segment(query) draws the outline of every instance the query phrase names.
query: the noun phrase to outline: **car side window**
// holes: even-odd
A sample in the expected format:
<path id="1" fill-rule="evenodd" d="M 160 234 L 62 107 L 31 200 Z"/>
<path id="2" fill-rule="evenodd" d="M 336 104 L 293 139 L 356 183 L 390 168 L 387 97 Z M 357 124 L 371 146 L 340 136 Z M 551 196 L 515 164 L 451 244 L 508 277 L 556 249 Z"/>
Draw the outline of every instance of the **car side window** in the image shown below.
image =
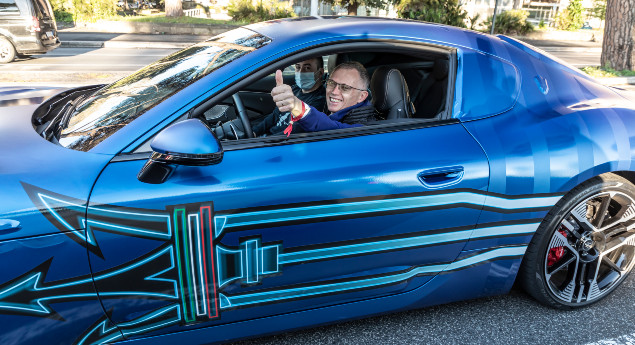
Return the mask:
<path id="1" fill-rule="evenodd" d="M 450 50 L 433 48 L 408 51 L 342 51 L 321 53 L 323 73 L 318 91 L 323 95 L 323 106 L 315 106 L 327 116 L 330 114 L 326 100 L 327 94 L 326 83 L 336 66 L 344 62 L 357 61 L 368 71 L 370 85 L 368 99 L 370 106 L 362 110 L 361 116 L 367 116 L 369 111 L 373 111 L 372 120 L 365 122 L 362 127 L 372 131 L 376 129 L 384 132 L 386 127 L 397 128 L 402 130 L 448 118 L 451 112 L 451 93 L 454 75 L 451 70 L 453 56 Z M 264 145 L 289 139 L 298 138 L 310 140 L 314 135 L 323 138 L 342 130 L 336 129 L 313 132 L 301 129 L 296 131 L 297 123 L 293 125 L 292 133 L 288 136 L 285 132 L 289 123 L 288 118 L 278 110 L 270 92 L 276 85 L 274 70 L 282 69 L 284 82 L 297 92 L 295 63 L 307 59 L 305 54 L 301 60 L 288 59 L 284 65 L 270 66 L 266 75 L 244 80 L 237 89 L 229 90 L 220 97 L 216 95 L 188 112 L 190 117 L 195 116 L 206 122 L 226 149 L 233 144 Z M 150 152 L 150 139 L 133 151 L 138 152 Z"/>
<path id="2" fill-rule="evenodd" d="M 416 119 L 425 120 L 436 120 L 448 109 L 447 103 L 450 55 L 437 53 L 424 56 L 416 56 L 399 53 L 377 52 L 342 52 L 323 56 L 323 73 L 320 78 L 321 90 L 324 98 L 328 97 L 329 92 L 325 82 L 329 79 L 329 71 L 333 71 L 336 66 L 345 62 L 357 61 L 368 71 L 370 88 L 367 99 L 374 106 L 375 116 L 364 125 L 377 126 Z M 229 97 L 215 104 L 204 112 L 204 118 L 214 130 L 219 140 L 224 141 L 287 135 L 282 131 L 290 124 L 283 114 L 278 111 L 270 93 L 275 84 L 274 74 L 270 74 L 239 90 Z M 283 70 L 284 83 L 292 86 L 294 93 L 300 92 L 292 65 Z M 309 135 L 308 131 L 301 127 L 296 130 L 297 124 L 293 124 L 293 134 Z M 251 128 L 252 136 L 249 136 L 245 128 L 245 119 L 240 116 L 242 110 Z M 331 113 L 327 102 L 319 110 L 327 114 Z M 310 79 L 307 88 L 312 85 Z"/>
<path id="3" fill-rule="evenodd" d="M 11 15 L 20 14 L 20 11 L 15 1 L 16 0 L 0 0 L 0 15 Z"/>

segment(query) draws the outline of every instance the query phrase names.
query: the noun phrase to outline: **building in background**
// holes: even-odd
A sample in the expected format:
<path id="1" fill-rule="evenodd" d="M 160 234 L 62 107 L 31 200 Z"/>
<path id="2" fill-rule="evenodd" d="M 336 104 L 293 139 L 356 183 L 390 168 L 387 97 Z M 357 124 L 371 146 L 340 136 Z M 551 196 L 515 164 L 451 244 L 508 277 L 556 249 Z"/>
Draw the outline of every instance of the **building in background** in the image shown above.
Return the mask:
<path id="1" fill-rule="evenodd" d="M 364 6 L 359 6 L 357 13 L 358 16 L 367 16 L 397 18 L 397 13 L 391 4 L 387 9 L 377 8 L 372 8 Z M 335 6 L 318 1 L 318 15 L 347 15 L 348 11 L 345 7 Z M 310 12 L 311 0 L 291 0 L 294 11 L 299 16 L 309 16 Z"/>
<path id="2" fill-rule="evenodd" d="M 553 26 L 556 17 L 561 10 L 566 8 L 569 4 L 570 0 L 499 0 L 497 13 L 514 9 L 521 9 L 529 12 L 529 21 L 536 26 L 542 22 L 547 26 Z M 479 21 L 483 22 L 493 15 L 496 2 L 496 0 L 461 0 L 462 7 L 468 13 L 468 17 L 474 17 L 477 13 L 481 15 Z M 188 0 L 209 6 L 210 11 L 210 16 L 215 19 L 230 19 L 226 10 L 230 0 Z M 358 7 L 357 16 L 370 16 L 396 18 L 397 13 L 393 5 L 389 5 L 388 8 L 372 8 L 364 6 Z M 298 16 L 310 16 L 311 0 L 278 0 L 281 2 L 290 3 L 295 12 Z M 348 15 L 346 7 L 334 6 L 322 2 L 318 0 L 318 15 Z M 602 24 L 600 18 L 593 18 L 589 17 L 587 20 L 592 28 L 600 28 Z M 583 0 L 582 6 L 588 10 L 594 7 L 594 0 Z"/>
<path id="3" fill-rule="evenodd" d="M 553 26 L 558 13 L 569 5 L 570 0 L 499 0 L 497 13 L 513 9 L 521 9 L 530 13 L 528 19 L 532 24 L 537 25 L 542 22 L 547 26 Z M 468 12 L 468 16 L 472 17 L 479 13 L 480 17 L 483 21 L 492 16 L 495 8 L 496 0 L 463 0 L 462 3 L 464 9 Z M 598 18 L 588 18 L 587 20 L 592 28 L 599 28 L 601 25 L 601 20 Z M 594 5 L 594 0 L 582 0 L 582 6 L 589 11 Z"/>

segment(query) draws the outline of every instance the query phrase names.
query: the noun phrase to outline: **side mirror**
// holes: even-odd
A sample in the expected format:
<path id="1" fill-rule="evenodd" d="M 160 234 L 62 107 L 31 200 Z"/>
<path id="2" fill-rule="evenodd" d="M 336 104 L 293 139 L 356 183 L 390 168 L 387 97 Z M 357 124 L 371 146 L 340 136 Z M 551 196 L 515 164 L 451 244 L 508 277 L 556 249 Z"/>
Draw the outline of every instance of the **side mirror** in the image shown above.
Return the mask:
<path id="1" fill-rule="evenodd" d="M 157 134 L 150 145 L 153 151 L 152 155 L 138 174 L 138 178 L 141 182 L 157 184 L 162 183 L 167 179 L 174 169 L 174 165 L 199 166 L 218 164 L 223 159 L 223 150 L 221 145 L 208 126 L 198 119 L 189 119 L 172 125 Z"/>

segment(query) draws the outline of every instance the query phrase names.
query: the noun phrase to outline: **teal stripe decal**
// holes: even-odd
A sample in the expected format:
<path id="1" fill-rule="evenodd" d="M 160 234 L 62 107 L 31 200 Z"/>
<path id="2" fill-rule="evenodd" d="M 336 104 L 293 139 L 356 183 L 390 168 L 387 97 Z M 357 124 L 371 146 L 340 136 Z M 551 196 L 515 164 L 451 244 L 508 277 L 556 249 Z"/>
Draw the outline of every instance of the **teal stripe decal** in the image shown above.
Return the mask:
<path id="1" fill-rule="evenodd" d="M 510 247 L 499 248 L 457 261 L 450 264 L 445 264 L 415 267 L 407 271 L 389 275 L 329 284 L 306 286 L 294 288 L 251 293 L 233 296 L 221 295 L 221 306 L 223 309 L 240 307 L 259 303 L 276 302 L 296 298 L 309 297 L 346 291 L 351 291 L 359 289 L 372 288 L 402 282 L 422 274 L 433 274 L 443 272 L 447 272 L 464 268 L 492 260 L 520 256 L 525 253 L 527 246 Z"/>
<path id="2" fill-rule="evenodd" d="M 423 207 L 442 206 L 448 206 L 454 204 L 470 204 L 506 210 L 518 209 L 518 210 L 553 206 L 561 197 L 557 196 L 510 199 L 469 192 L 457 192 L 447 194 L 412 197 L 383 200 L 362 201 L 347 203 L 320 205 L 259 211 L 224 215 L 220 214 L 215 217 L 215 236 L 218 237 L 224 229 L 235 227 L 291 221 L 334 217 L 347 215 L 404 210 Z"/>
<path id="3" fill-rule="evenodd" d="M 471 238 L 476 239 L 495 236 L 505 236 L 525 234 L 530 234 L 535 232 L 540 223 L 533 223 L 529 224 L 525 224 L 501 226 L 461 231 L 439 234 L 425 235 L 407 238 L 400 238 L 391 240 L 357 244 L 346 245 L 337 247 L 322 248 L 296 252 L 279 254 L 279 264 L 286 264 L 354 255 L 373 253 L 398 249 L 404 249 L 422 246 L 440 244 L 448 242 L 465 241 Z"/>
<path id="4" fill-rule="evenodd" d="M 170 232 L 166 233 L 163 231 L 158 231 L 150 229 L 141 228 L 137 228 L 111 223 L 102 222 L 93 220 L 88 220 L 85 224 L 90 227 L 98 229 L 115 231 L 115 232 L 127 234 L 134 236 L 134 235 L 148 238 L 152 238 L 169 240 L 173 237 Z"/>
<path id="5" fill-rule="evenodd" d="M 170 220 L 170 216 L 160 212 L 156 210 L 156 213 L 151 213 L 151 210 L 143 210 L 143 212 L 137 212 L 100 207 L 90 206 L 88 209 L 88 214 L 90 215 L 101 216 L 110 218 L 132 220 L 140 221 L 145 222 L 164 222 L 169 224 Z M 169 228 L 165 230 L 169 230 Z"/>

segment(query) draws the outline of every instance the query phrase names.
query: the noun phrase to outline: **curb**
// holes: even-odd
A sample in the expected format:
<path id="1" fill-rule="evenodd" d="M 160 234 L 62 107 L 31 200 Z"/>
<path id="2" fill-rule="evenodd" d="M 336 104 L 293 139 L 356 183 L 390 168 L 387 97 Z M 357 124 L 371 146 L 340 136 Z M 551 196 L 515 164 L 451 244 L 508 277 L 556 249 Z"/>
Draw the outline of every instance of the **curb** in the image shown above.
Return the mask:
<path id="1" fill-rule="evenodd" d="M 607 86 L 628 85 L 635 85 L 635 76 L 630 76 L 632 77 L 617 77 L 599 78 L 595 78 L 598 82 L 602 84 Z"/>
<path id="2" fill-rule="evenodd" d="M 124 41 L 61 41 L 61 47 L 66 48 L 108 48 L 131 49 L 181 49 L 186 48 L 196 43 L 196 42 L 173 43 L 169 42 L 146 42 Z"/>
<path id="3" fill-rule="evenodd" d="M 538 46 L 537 48 L 539 48 L 544 51 L 547 52 L 580 52 L 597 53 L 601 53 L 603 48 L 599 47 L 563 47 L 545 46 L 541 46 L 543 47 Z"/>
<path id="4" fill-rule="evenodd" d="M 79 22 L 72 25 L 72 28 L 65 28 L 60 30 L 87 30 L 92 32 L 113 33 L 126 33 L 155 34 L 160 33 L 180 35 L 206 35 L 210 37 L 214 36 L 239 27 L 241 25 L 219 24 L 175 24 L 165 23 L 143 22 L 111 21 L 101 20 L 96 22 Z"/>

